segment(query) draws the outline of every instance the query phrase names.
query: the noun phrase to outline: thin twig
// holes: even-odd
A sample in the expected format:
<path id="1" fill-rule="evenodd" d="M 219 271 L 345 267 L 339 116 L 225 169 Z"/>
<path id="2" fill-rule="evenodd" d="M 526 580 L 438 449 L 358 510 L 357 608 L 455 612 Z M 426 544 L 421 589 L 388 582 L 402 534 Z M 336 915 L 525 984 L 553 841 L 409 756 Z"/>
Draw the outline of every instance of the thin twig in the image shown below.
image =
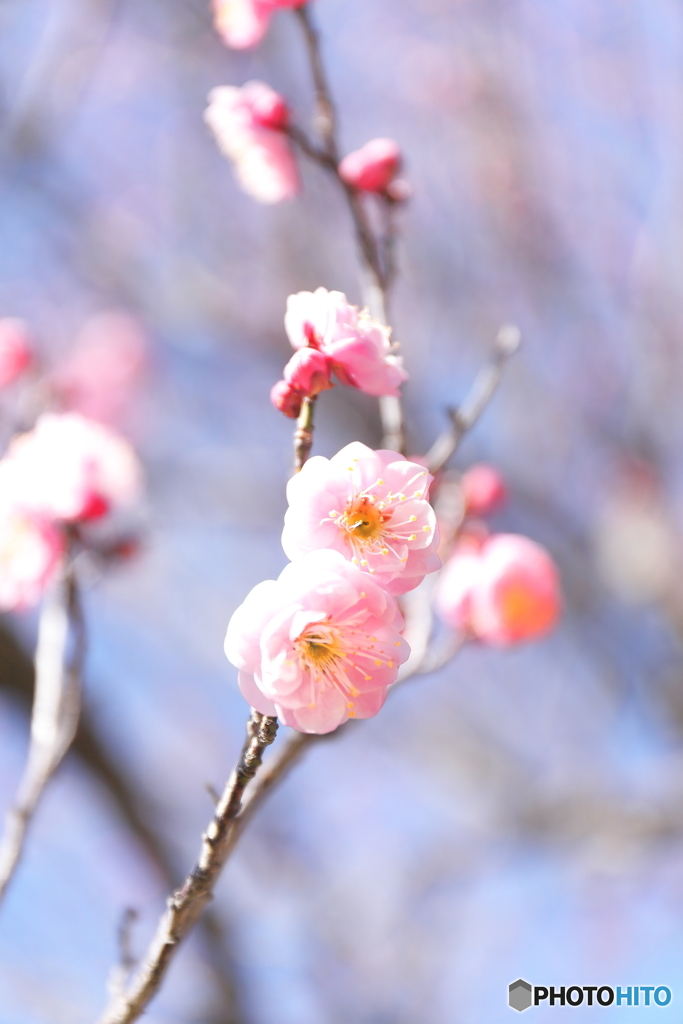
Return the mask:
<path id="1" fill-rule="evenodd" d="M 387 200 L 387 230 L 384 239 L 377 238 L 371 226 L 363 196 L 341 179 L 338 171 L 339 153 L 336 112 L 322 57 L 319 36 L 311 17 L 307 3 L 293 10 L 304 34 L 316 95 L 316 123 L 324 143 L 323 151 L 311 143 L 306 134 L 296 127 L 290 127 L 287 132 L 305 154 L 333 175 L 344 194 L 353 223 L 363 270 L 362 290 L 364 303 L 369 309 L 372 316 L 384 325 L 388 324 L 387 304 L 389 288 L 396 274 L 395 253 L 396 229 L 388 208 L 395 205 Z M 405 445 L 402 406 L 399 398 L 388 396 L 378 399 L 383 433 L 382 447 L 403 453 Z"/>
<path id="2" fill-rule="evenodd" d="M 459 407 L 449 410 L 451 425 L 435 442 L 425 457 L 426 465 L 430 472 L 435 474 L 445 466 L 457 449 L 465 433 L 470 430 L 488 405 L 500 382 L 507 361 L 518 350 L 521 340 L 521 335 L 517 326 L 507 325 L 500 329 L 495 341 L 494 352 L 490 362 L 481 369 L 465 399 Z"/>
<path id="3" fill-rule="evenodd" d="M 294 436 L 294 472 L 299 473 L 308 458 L 313 444 L 314 420 L 315 405 L 317 396 L 308 396 L 303 399 L 301 412 L 297 421 L 297 426 Z"/>
<path id="4" fill-rule="evenodd" d="M 240 810 L 245 789 L 260 767 L 265 750 L 274 741 L 278 726 L 277 719 L 253 711 L 247 726 L 247 738 L 238 762 L 225 787 L 211 823 L 203 837 L 197 862 L 181 887 L 168 898 L 166 911 L 161 919 L 144 961 L 125 991 L 115 995 L 99 1019 L 99 1024 L 129 1024 L 140 1016 L 161 985 L 169 966 L 183 939 L 189 934 L 201 912 L 212 897 L 213 889 L 232 846 L 231 837 Z"/>
<path id="5" fill-rule="evenodd" d="M 85 628 L 77 582 L 71 557 L 67 557 L 56 581 L 46 597 L 40 619 L 35 660 L 35 690 L 31 722 L 29 753 L 14 803 L 6 813 L 4 832 L 0 844 L 0 903 L 4 897 L 22 857 L 29 828 L 43 793 L 73 740 L 77 728 L 80 706 L 82 673 L 86 641 Z M 73 651 L 68 657 L 69 634 L 73 636 Z"/>

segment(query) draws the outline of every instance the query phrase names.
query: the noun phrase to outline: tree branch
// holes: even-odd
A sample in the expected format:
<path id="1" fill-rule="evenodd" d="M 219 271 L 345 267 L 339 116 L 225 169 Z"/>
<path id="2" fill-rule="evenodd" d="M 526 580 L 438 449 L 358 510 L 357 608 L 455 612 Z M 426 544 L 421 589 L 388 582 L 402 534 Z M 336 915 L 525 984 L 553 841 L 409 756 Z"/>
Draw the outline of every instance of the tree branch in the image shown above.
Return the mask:
<path id="1" fill-rule="evenodd" d="M 57 580 L 46 597 L 40 619 L 35 661 L 36 670 L 29 753 L 14 803 L 6 814 L 4 831 L 0 846 L 0 903 L 5 895 L 23 854 L 29 827 L 43 793 L 74 738 L 79 718 L 83 662 L 85 653 L 85 627 L 72 558 L 67 555 Z M 70 633 L 73 637 L 73 650 L 69 657 L 68 650 Z"/>
<path id="2" fill-rule="evenodd" d="M 396 272 L 394 253 L 397 232 L 391 215 L 396 203 L 388 199 L 382 200 L 387 206 L 387 229 L 385 238 L 377 238 L 372 229 L 362 194 L 341 179 L 338 170 L 340 149 L 338 144 L 336 112 L 323 60 L 318 33 L 313 24 L 308 5 L 304 4 L 293 12 L 301 25 L 307 49 L 316 96 L 316 123 L 324 142 L 324 151 L 315 147 L 301 130 L 295 127 L 288 128 L 288 134 L 307 156 L 333 175 L 345 197 L 353 223 L 363 271 L 362 290 L 364 304 L 368 307 L 372 316 L 384 325 L 388 324 L 388 292 Z M 401 399 L 387 396 L 378 399 L 383 433 L 382 446 L 403 453 L 405 444 Z"/>
<path id="3" fill-rule="evenodd" d="M 144 798 L 138 785 L 128 779 L 99 736 L 95 723 L 91 721 L 86 704 L 82 710 L 74 740 L 69 751 L 81 760 L 85 769 L 105 787 L 122 818 L 168 886 L 172 886 L 180 875 L 175 859 L 170 853 L 164 840 L 153 826 L 154 810 Z M 240 1008 L 228 940 L 222 922 L 209 907 L 200 920 L 205 955 L 211 970 L 217 997 L 220 1001 L 220 1015 L 215 1019 L 222 1024 L 240 1024 L 244 1016 Z M 14 694 L 29 712 L 34 683 L 33 665 L 13 636 L 8 630 L 0 625 L 0 686 Z"/>
<path id="4" fill-rule="evenodd" d="M 492 358 L 479 372 L 468 395 L 459 407 L 449 410 L 452 425 L 435 442 L 425 457 L 425 462 L 430 472 L 434 474 L 443 469 L 458 447 L 465 433 L 471 429 L 488 405 L 500 382 L 505 367 L 510 357 L 518 350 L 521 340 L 521 335 L 517 326 L 507 325 L 500 329 L 496 338 Z"/>
<path id="5" fill-rule="evenodd" d="M 171 895 L 142 965 L 125 991 L 114 996 L 99 1020 L 99 1024 L 129 1024 L 137 1019 L 157 992 L 182 941 L 190 932 L 202 910 L 212 897 L 213 889 L 232 847 L 231 836 L 240 810 L 245 789 L 260 767 L 265 750 L 274 741 L 278 726 L 277 719 L 252 711 L 247 728 L 247 738 L 239 760 L 226 785 L 209 827 L 203 837 L 198 860 L 182 886 Z"/>

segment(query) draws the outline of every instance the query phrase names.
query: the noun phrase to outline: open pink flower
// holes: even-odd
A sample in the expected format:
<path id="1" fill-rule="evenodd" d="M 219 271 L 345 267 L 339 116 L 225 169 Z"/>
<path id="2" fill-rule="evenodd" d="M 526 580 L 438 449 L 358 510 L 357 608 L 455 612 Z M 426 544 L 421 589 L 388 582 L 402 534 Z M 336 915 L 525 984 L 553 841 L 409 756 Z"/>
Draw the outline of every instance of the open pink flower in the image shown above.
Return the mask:
<path id="1" fill-rule="evenodd" d="M 259 43 L 265 34 L 272 16 L 278 8 L 300 6 L 305 0 L 214 0 L 213 5 L 215 27 L 227 46 L 237 49 L 251 48 Z"/>
<path id="2" fill-rule="evenodd" d="M 25 510 L 54 520 L 79 521 L 95 519 L 113 510 L 131 505 L 138 498 L 141 488 L 141 470 L 137 459 L 129 443 L 109 429 L 76 413 L 41 415 L 32 431 L 13 438 L 5 458 L 13 466 L 15 500 Z"/>
<path id="3" fill-rule="evenodd" d="M 455 628 L 469 633 L 475 638 L 496 646 L 506 646 L 545 635 L 554 627 L 559 617 L 561 601 L 557 569 L 548 552 L 540 545 L 523 536 L 499 533 L 482 541 L 466 539 L 458 545 L 440 577 L 436 598 L 436 606 L 443 619 Z"/>
<path id="4" fill-rule="evenodd" d="M 36 604 L 54 573 L 64 550 L 64 535 L 54 526 L 43 518 L 23 511 L 13 500 L 15 474 L 8 461 L 4 459 L 0 464 L 0 611 L 20 610 Z"/>
<path id="5" fill-rule="evenodd" d="M 7 386 L 23 373 L 31 364 L 33 360 L 33 345 L 31 336 L 25 322 L 17 318 L 8 317 L 0 319 L 0 388 Z"/>
<path id="6" fill-rule="evenodd" d="M 319 288 L 314 292 L 301 292 L 288 297 L 285 328 L 292 346 L 296 349 L 308 346 L 320 350 L 329 360 L 333 370 L 341 382 L 376 396 L 398 396 L 400 384 L 409 377 L 402 366 L 401 357 L 396 354 L 396 346 L 390 343 L 390 329 L 371 318 L 367 312 L 349 304 L 344 293 Z"/>
<path id="7" fill-rule="evenodd" d="M 234 162 L 236 176 L 243 189 L 260 203 L 273 204 L 293 197 L 299 191 L 299 176 L 289 139 L 283 130 L 287 122 L 288 112 L 284 99 L 263 82 L 251 81 L 241 88 L 224 86 L 213 89 L 209 95 L 209 105 L 205 112 L 205 119 L 215 136 L 221 151 Z"/>
<path id="8" fill-rule="evenodd" d="M 438 534 L 434 512 L 428 500 L 428 489 L 432 478 L 424 467 L 408 461 L 398 453 L 386 450 L 375 451 L 355 441 L 329 460 L 320 456 L 309 459 L 301 471 L 289 481 L 287 492 L 289 502 L 282 539 L 285 554 L 294 561 L 312 551 L 327 549 L 337 551 L 364 572 L 372 575 L 393 594 L 401 594 L 415 588 L 427 574 L 439 568 L 441 563 L 437 553 Z"/>
<path id="9" fill-rule="evenodd" d="M 388 138 L 377 138 L 367 143 L 362 147 L 343 158 L 338 167 L 339 175 L 344 182 L 357 190 L 381 193 L 385 191 L 398 172 L 401 164 L 401 152 L 397 142 Z"/>
<path id="10" fill-rule="evenodd" d="M 277 581 L 268 580 L 255 587 L 234 614 L 228 626 L 225 647 L 227 657 L 239 670 L 239 685 L 245 699 L 262 714 L 277 715 L 284 723 L 306 733 L 328 733 L 350 718 L 372 718 L 383 705 L 389 685 L 396 681 L 399 666 L 408 658 L 410 648 L 400 634 L 404 622 L 393 597 L 335 551 L 318 551 L 286 566 Z"/>
<path id="11" fill-rule="evenodd" d="M 79 412 L 91 418 L 110 423 L 117 419 L 129 403 L 136 384 L 145 367 L 147 356 L 147 341 L 143 328 L 137 319 L 124 311 L 110 310 L 95 315 L 86 322 L 54 376 L 54 387 L 68 409 Z"/>

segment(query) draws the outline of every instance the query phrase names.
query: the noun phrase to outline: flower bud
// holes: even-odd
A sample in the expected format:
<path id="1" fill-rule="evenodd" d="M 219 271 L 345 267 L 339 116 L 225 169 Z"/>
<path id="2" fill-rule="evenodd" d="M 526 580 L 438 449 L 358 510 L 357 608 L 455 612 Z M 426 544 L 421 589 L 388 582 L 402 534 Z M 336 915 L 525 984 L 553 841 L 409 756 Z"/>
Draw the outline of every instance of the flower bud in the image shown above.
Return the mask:
<path id="1" fill-rule="evenodd" d="M 387 138 L 379 138 L 369 142 L 360 149 L 348 154 L 339 164 L 338 171 L 340 178 L 347 184 L 358 190 L 372 192 L 384 192 L 396 175 L 401 163 L 401 152 L 397 142 Z"/>
<path id="2" fill-rule="evenodd" d="M 248 96 L 254 121 L 263 127 L 275 130 L 281 130 L 285 128 L 289 120 L 290 112 L 284 97 L 263 83 L 256 81 L 248 83 L 243 90 Z"/>
<path id="3" fill-rule="evenodd" d="M 495 468 L 483 463 L 472 466 L 463 474 L 461 484 L 466 515 L 475 517 L 489 515 L 498 509 L 507 500 L 507 489 L 502 478 Z"/>
<path id="4" fill-rule="evenodd" d="M 9 385 L 31 364 L 33 357 L 31 338 L 27 326 L 20 318 L 0 318 L 0 388 Z"/>
<path id="5" fill-rule="evenodd" d="M 297 419 L 300 413 L 303 399 L 302 394 L 293 387 L 286 380 L 281 380 L 272 387 L 270 394 L 270 398 L 273 405 L 285 415 L 293 419 Z"/>
<path id="6" fill-rule="evenodd" d="M 301 348 L 294 353 L 284 369 L 284 379 L 293 388 L 304 395 L 312 396 L 333 386 L 330 379 L 330 367 L 328 358 L 321 351 L 311 348 Z"/>

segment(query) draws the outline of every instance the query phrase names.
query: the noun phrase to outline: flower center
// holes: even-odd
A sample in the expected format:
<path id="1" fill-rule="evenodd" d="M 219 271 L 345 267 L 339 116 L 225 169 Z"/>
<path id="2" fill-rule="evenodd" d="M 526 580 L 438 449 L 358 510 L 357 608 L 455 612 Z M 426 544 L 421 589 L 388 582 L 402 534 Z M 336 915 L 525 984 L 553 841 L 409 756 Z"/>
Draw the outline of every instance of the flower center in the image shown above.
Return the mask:
<path id="1" fill-rule="evenodd" d="M 339 521 L 339 525 L 354 537 L 363 541 L 370 541 L 380 538 L 383 534 L 385 521 L 390 518 L 390 514 L 383 514 L 368 496 L 362 496 L 352 501 Z"/>
<path id="2" fill-rule="evenodd" d="M 313 671 L 317 676 L 322 675 L 333 668 L 343 653 L 343 646 L 337 630 L 333 626 L 323 623 L 311 627 L 307 630 L 294 642 L 302 667 Z"/>

